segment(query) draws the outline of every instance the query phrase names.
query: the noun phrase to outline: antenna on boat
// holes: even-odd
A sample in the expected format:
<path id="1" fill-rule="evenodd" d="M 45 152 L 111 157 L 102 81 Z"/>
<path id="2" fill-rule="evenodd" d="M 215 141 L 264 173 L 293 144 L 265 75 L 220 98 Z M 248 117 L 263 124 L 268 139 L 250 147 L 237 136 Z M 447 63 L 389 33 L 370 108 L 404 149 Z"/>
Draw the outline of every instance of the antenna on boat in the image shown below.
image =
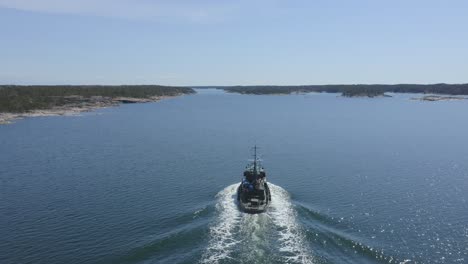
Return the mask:
<path id="1" fill-rule="evenodd" d="M 257 176 L 257 147 L 258 146 L 254 145 L 254 175 Z"/>

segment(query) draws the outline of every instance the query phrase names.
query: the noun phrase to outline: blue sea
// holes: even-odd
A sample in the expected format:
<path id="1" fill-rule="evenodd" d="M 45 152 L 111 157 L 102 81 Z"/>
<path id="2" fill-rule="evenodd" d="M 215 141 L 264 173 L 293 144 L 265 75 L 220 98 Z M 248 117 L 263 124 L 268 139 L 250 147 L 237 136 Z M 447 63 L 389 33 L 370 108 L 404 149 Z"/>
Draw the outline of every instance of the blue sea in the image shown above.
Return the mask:
<path id="1" fill-rule="evenodd" d="M 197 89 L 198 93 L 145 104 L 131 104 L 70 116 L 28 118 L 0 127 L 0 263 L 58 263 L 382 263 L 468 263 L 468 100 L 431 102 L 410 100 L 421 95 L 400 94 L 379 98 L 344 98 L 337 94 L 253 95 L 229 94 L 217 89 Z M 272 204 L 264 214 L 247 214 L 239 211 L 234 194 L 254 145 L 258 146 L 272 191 Z"/>

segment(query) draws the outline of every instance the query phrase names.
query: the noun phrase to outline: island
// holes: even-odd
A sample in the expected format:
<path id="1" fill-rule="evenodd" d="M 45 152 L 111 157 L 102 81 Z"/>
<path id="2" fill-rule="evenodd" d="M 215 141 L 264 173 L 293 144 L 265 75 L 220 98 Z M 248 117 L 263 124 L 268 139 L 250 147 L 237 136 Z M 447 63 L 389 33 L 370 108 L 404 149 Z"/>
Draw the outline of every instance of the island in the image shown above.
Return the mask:
<path id="1" fill-rule="evenodd" d="M 464 100 L 468 99 L 468 98 L 464 97 L 450 96 L 430 95 L 429 95 L 418 98 L 411 98 L 411 100 L 428 101 L 434 102 L 435 101 L 442 101 L 459 100 Z"/>
<path id="2" fill-rule="evenodd" d="M 0 85 L 0 124 L 5 124 L 19 118 L 38 116 L 61 115 L 69 115 L 104 107 L 116 106 L 123 103 L 139 103 L 154 102 L 169 97 L 195 93 L 192 88 L 154 85 L 121 85 L 117 86 L 101 85 L 86 85 L 82 86 L 74 85 L 59 85 L 55 86 L 49 85 L 20 86 L 16 85 Z"/>
<path id="3" fill-rule="evenodd" d="M 468 95 L 468 84 L 450 84 L 441 83 L 437 84 L 395 84 L 391 85 L 383 84 L 365 84 L 343 85 L 308 85 L 286 86 L 234 86 L 218 87 L 228 92 L 233 93 L 259 95 L 274 94 L 310 93 L 311 92 L 338 93 L 345 97 L 388 97 L 387 93 L 411 93 L 434 94 L 457 95 Z"/>

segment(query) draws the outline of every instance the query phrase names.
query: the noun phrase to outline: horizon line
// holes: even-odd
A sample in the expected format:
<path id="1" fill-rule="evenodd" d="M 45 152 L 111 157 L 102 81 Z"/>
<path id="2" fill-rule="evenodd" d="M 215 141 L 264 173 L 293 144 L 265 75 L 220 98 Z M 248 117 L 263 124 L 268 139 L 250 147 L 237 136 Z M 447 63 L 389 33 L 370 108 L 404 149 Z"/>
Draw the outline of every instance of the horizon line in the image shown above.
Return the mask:
<path id="1" fill-rule="evenodd" d="M 468 82 L 460 83 L 451 83 L 439 82 L 437 83 L 339 83 L 317 84 L 251 84 L 221 85 L 180 85 L 158 84 L 124 84 L 126 83 L 118 84 L 10 84 L 0 84 L 0 86 L 150 86 L 154 85 L 156 86 L 179 87 L 204 88 L 213 87 L 253 87 L 257 86 L 289 87 L 312 86 L 326 86 L 343 85 L 347 86 L 360 85 L 468 85 Z"/>

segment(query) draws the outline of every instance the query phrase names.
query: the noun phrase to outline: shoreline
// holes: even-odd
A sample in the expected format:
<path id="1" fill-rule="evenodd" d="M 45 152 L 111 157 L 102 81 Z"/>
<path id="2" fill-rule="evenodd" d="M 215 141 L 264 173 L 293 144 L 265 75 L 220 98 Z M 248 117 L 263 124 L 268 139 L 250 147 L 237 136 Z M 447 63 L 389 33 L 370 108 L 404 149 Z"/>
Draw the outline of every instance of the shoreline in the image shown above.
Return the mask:
<path id="1" fill-rule="evenodd" d="M 420 97 L 416 97 L 410 98 L 410 100 L 421 101 L 428 101 L 432 102 L 439 101 L 453 101 L 464 100 L 468 99 L 467 97 L 463 97 L 459 96 L 460 97 L 454 96 L 436 95 L 425 95 L 427 96 Z"/>
<path id="2" fill-rule="evenodd" d="M 97 96 L 93 96 L 89 98 L 84 98 L 80 96 L 67 97 L 81 100 L 81 101 L 61 106 L 54 107 L 49 109 L 38 109 L 20 113 L 0 112 L 0 125 L 5 125 L 14 123 L 14 121 L 26 118 L 35 117 L 58 116 L 75 116 L 85 112 L 90 112 L 98 109 L 112 107 L 116 107 L 122 104 L 145 103 L 157 102 L 161 100 L 180 96 L 185 94 L 181 93 L 180 94 L 167 96 L 154 96 L 147 98 L 121 97 L 114 97 L 116 98 Z"/>
<path id="3" fill-rule="evenodd" d="M 393 96 L 386 94 L 375 94 L 377 95 L 371 94 L 342 94 L 339 96 L 347 98 L 389 98 L 393 97 Z"/>

